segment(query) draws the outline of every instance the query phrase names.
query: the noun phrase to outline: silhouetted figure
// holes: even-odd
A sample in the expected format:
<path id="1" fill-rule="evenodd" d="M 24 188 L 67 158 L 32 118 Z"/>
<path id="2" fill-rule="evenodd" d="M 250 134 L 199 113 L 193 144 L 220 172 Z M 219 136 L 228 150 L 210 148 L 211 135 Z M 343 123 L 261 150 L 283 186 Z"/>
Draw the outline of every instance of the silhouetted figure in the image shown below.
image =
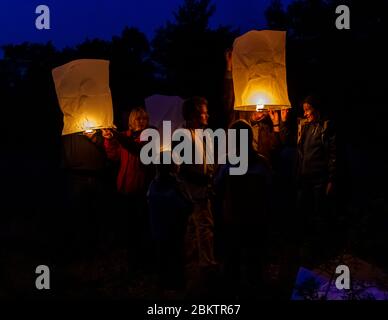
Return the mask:
<path id="1" fill-rule="evenodd" d="M 303 103 L 304 119 L 299 120 L 298 127 L 297 148 L 298 148 L 297 171 L 297 203 L 300 216 L 299 224 L 300 234 L 307 245 L 313 245 L 319 243 L 324 244 L 324 238 L 331 237 L 328 228 L 333 216 L 330 215 L 328 198 L 333 195 L 336 176 L 336 137 L 332 122 L 322 117 L 321 110 L 321 106 L 315 98 L 310 96 L 305 99 Z M 317 248 L 313 247 L 311 253 L 312 254 L 322 255 L 322 251 Z"/>
<path id="2" fill-rule="evenodd" d="M 195 129 L 207 128 L 208 122 L 208 112 L 206 99 L 199 97 L 193 97 L 185 101 L 183 105 L 183 116 L 186 122 L 186 128 L 189 129 L 193 145 L 193 164 L 182 164 L 180 168 L 180 176 L 185 184 L 190 194 L 194 204 L 192 213 L 189 218 L 186 236 L 186 256 L 187 262 L 186 266 L 188 278 L 188 291 L 189 295 L 201 295 L 209 292 L 209 288 L 212 278 L 217 266 L 214 256 L 214 221 L 211 206 L 211 197 L 213 181 L 214 164 L 206 163 L 206 146 L 195 134 Z M 203 164 L 195 164 L 194 157 L 195 151 L 203 157 Z"/>
<path id="3" fill-rule="evenodd" d="M 81 133 L 76 133 L 62 136 L 63 151 L 62 165 L 64 169 L 67 183 L 67 193 L 66 202 L 67 212 L 64 220 L 64 225 L 66 229 L 66 237 L 68 240 L 70 254 L 75 257 L 78 255 L 85 257 L 95 254 L 97 249 L 101 243 L 98 241 L 101 235 L 102 229 L 102 220 L 106 205 L 107 195 L 109 192 L 109 176 L 110 172 L 108 162 L 104 150 L 103 143 L 103 139 L 99 130 L 92 134 L 88 135 Z"/>
<path id="4" fill-rule="evenodd" d="M 223 218 L 224 268 L 225 285 L 224 292 L 233 297 L 246 298 L 262 297 L 264 286 L 264 266 L 267 260 L 270 245 L 267 241 L 268 218 L 272 211 L 273 204 L 272 183 L 272 173 L 268 161 L 263 157 L 257 154 L 253 148 L 253 133 L 250 124 L 244 120 L 238 120 L 231 125 L 231 129 L 237 129 L 237 141 L 240 141 L 240 130 L 248 130 L 248 172 L 243 175 L 229 175 L 229 168 L 233 165 L 227 164 L 221 166 L 215 181 L 216 185 L 217 197 L 222 199 Z"/>
<path id="5" fill-rule="evenodd" d="M 151 233 L 156 245 L 159 285 L 162 290 L 183 290 L 185 282 L 184 280 L 185 250 L 184 243 L 188 218 L 192 211 L 193 204 L 190 196 L 181 180 L 177 176 L 177 167 L 173 164 L 162 164 L 158 166 L 157 175 L 151 183 L 147 194 L 149 207 L 151 226 Z"/>

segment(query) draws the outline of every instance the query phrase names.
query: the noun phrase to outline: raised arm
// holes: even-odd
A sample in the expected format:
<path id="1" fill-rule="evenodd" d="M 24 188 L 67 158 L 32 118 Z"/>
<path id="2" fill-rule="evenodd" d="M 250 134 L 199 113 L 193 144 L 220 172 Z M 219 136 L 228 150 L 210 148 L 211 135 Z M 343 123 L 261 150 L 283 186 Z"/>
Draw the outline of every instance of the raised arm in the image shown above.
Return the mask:
<path id="1" fill-rule="evenodd" d="M 103 129 L 102 131 L 102 135 L 104 138 L 104 148 L 107 155 L 107 156 L 110 160 L 117 161 L 120 159 L 120 145 L 116 138 L 115 139 L 113 131 L 107 129 Z"/>
<path id="2" fill-rule="evenodd" d="M 234 102 L 235 98 L 234 93 L 234 88 L 232 72 L 232 50 L 230 49 L 225 52 L 226 66 L 225 74 L 224 79 L 224 93 L 223 98 L 224 108 L 224 112 L 226 116 L 227 122 L 228 124 L 232 122 L 234 119 Z"/>

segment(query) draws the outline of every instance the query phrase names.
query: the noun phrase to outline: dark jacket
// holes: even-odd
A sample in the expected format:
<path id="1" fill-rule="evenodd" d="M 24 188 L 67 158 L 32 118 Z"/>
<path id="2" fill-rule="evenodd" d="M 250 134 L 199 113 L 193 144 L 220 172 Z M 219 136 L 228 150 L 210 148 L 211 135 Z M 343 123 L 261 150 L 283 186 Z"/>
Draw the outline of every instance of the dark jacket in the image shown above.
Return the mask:
<path id="1" fill-rule="evenodd" d="M 217 195 L 217 200 L 221 202 L 222 219 L 226 229 L 227 237 L 235 245 L 242 242 L 254 244 L 259 237 L 263 236 L 263 231 L 266 226 L 266 221 L 273 208 L 273 189 L 272 172 L 266 159 L 251 151 L 249 155 L 247 174 L 241 175 L 229 175 L 229 168 L 233 165 L 227 164 L 221 166 L 215 178 L 215 187 Z"/>
<path id="2" fill-rule="evenodd" d="M 174 241 L 180 241 L 179 237 L 175 239 L 180 233 L 183 236 L 188 217 L 192 210 L 192 201 L 190 195 L 186 189 L 184 184 L 177 178 L 171 175 L 172 176 L 162 178 L 158 176 L 152 181 L 149 187 L 147 195 L 148 200 L 152 235 L 155 240 L 160 240 L 171 239 Z"/>
<path id="3" fill-rule="evenodd" d="M 100 174 L 107 166 L 107 158 L 104 149 L 104 139 L 99 131 L 91 138 L 89 138 L 85 135 L 81 133 L 76 133 L 62 136 L 62 168 L 71 172 L 89 174 Z"/>
<path id="4" fill-rule="evenodd" d="M 330 120 L 321 120 L 314 123 L 307 123 L 304 119 L 298 121 L 298 131 L 297 146 L 298 150 L 297 169 L 297 173 L 298 183 L 324 184 L 328 182 L 335 182 L 336 170 L 336 137 L 333 124 Z"/>

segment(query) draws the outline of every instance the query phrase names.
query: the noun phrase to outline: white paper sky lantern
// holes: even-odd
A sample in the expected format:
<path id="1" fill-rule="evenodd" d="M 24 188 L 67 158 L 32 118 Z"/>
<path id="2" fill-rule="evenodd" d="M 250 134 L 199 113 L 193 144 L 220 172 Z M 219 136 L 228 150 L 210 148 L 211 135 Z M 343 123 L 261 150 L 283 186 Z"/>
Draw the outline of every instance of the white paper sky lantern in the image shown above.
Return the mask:
<path id="1" fill-rule="evenodd" d="M 269 109 L 278 110 L 291 107 L 287 90 L 286 71 L 285 54 L 286 32 L 282 31 L 275 31 L 266 30 L 262 31 L 250 31 L 234 40 L 232 59 L 235 100 L 234 109 L 242 111 L 256 111 Z"/>
<path id="2" fill-rule="evenodd" d="M 104 60 L 84 59 L 79 60 L 75 60 L 52 70 L 57 95 L 60 107 L 64 116 L 64 125 L 62 135 L 72 134 L 78 132 L 90 132 L 99 128 L 111 128 L 115 127 L 113 123 L 113 111 L 111 93 L 109 86 L 109 61 Z"/>

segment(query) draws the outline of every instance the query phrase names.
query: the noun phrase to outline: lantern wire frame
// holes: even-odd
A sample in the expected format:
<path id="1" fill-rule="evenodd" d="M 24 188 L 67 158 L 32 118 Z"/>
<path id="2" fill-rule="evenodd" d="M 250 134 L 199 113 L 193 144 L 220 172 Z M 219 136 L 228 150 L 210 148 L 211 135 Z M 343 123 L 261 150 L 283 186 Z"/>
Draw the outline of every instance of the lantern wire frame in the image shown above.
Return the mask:
<path id="1" fill-rule="evenodd" d="M 293 107 L 289 105 L 288 106 L 282 105 L 260 105 L 260 108 L 259 105 L 244 105 L 242 106 L 235 106 L 234 109 L 236 111 L 249 111 L 254 112 L 263 111 L 267 111 L 271 110 L 275 111 L 287 109 L 291 109 Z"/>

